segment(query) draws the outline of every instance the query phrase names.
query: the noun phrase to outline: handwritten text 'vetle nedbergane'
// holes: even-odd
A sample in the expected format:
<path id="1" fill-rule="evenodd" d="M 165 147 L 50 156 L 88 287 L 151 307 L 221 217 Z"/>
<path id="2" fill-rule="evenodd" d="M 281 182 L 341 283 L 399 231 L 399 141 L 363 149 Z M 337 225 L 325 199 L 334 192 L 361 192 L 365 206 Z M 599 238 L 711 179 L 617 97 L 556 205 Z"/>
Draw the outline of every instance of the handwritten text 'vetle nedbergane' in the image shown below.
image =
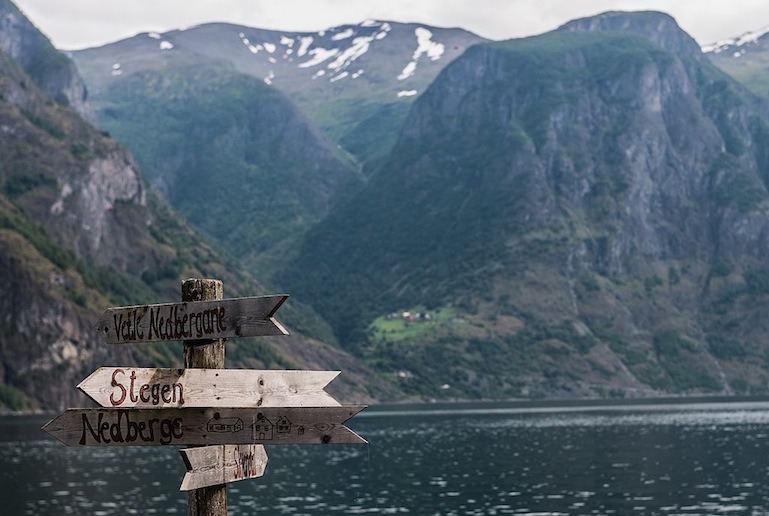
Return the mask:
<path id="1" fill-rule="evenodd" d="M 226 308 L 222 306 L 196 311 L 190 311 L 180 310 L 180 305 L 158 305 L 141 307 L 131 310 L 112 314 L 113 318 L 113 329 L 119 341 L 166 340 L 175 340 L 198 339 L 225 332 L 227 328 L 225 320 L 226 316 Z M 149 314 L 149 325 L 147 329 L 139 323 Z"/>
<path id="2" fill-rule="evenodd" d="M 178 340 L 201 340 L 240 337 L 278 335 L 289 334 L 273 317 L 277 310 L 287 298 L 287 294 L 244 298 L 239 298 L 210 301 L 201 301 L 167 304 L 145 305 L 107 308 L 95 327 L 104 334 L 106 342 L 113 344 Z"/>

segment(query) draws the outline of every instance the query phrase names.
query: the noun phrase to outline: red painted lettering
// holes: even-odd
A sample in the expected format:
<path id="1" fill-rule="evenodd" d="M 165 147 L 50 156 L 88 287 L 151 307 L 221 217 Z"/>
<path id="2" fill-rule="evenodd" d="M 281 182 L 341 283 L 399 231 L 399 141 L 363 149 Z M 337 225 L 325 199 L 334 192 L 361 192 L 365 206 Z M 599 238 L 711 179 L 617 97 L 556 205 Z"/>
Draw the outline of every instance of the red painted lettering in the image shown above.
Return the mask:
<path id="1" fill-rule="evenodd" d="M 117 400 L 115 397 L 115 393 L 110 394 L 110 401 L 113 406 L 116 406 L 121 404 L 125 401 L 127 393 L 125 387 L 121 383 L 116 380 L 117 373 L 124 374 L 124 371 L 121 369 L 114 369 L 112 376 L 111 386 L 120 388 L 121 394 Z"/>

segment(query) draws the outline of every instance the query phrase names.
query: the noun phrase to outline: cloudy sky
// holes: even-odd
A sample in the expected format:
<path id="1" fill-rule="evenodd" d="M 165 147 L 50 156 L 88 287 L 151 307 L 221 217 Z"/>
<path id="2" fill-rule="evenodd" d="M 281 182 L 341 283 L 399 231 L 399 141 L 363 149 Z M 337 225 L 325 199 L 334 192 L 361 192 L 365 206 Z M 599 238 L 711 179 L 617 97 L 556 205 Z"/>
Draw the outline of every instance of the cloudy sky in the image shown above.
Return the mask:
<path id="1" fill-rule="evenodd" d="M 160 32 L 215 21 L 224 21 L 254 27 L 292 31 L 315 31 L 347 23 L 357 23 L 366 19 L 424 23 L 441 27 L 461 27 L 491 39 L 506 39 L 537 34 L 553 29 L 569 20 L 610 10 L 661 10 L 674 16 L 680 25 L 702 45 L 769 26 L 769 9 L 766 0 L 64 0 L 13 0 L 59 49 L 77 49 L 96 46 L 128 37 L 140 32 L 155 31 Z"/>

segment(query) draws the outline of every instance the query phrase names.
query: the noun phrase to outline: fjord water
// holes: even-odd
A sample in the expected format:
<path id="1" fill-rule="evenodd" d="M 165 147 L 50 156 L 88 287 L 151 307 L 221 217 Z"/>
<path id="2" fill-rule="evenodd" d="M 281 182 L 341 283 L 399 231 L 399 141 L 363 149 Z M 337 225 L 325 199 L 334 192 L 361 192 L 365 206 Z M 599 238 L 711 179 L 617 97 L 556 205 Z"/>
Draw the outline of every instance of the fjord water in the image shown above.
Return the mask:
<path id="1" fill-rule="evenodd" d="M 472 404 L 374 407 L 354 418 L 348 425 L 370 441 L 369 445 L 312 446 L 302 445 L 268 447 L 269 461 L 265 477 L 229 484 L 229 515 L 262 513 L 281 515 L 370 514 L 458 515 L 723 514 L 769 514 L 769 401 L 711 402 L 681 401 L 624 404 Z M 143 514 L 186 514 L 187 496 L 177 490 L 185 469 L 176 447 L 68 448 L 42 434 L 39 428 L 48 418 L 4 416 L 0 422 L 0 513 L 7 515 L 85 514 L 102 515 Z"/>

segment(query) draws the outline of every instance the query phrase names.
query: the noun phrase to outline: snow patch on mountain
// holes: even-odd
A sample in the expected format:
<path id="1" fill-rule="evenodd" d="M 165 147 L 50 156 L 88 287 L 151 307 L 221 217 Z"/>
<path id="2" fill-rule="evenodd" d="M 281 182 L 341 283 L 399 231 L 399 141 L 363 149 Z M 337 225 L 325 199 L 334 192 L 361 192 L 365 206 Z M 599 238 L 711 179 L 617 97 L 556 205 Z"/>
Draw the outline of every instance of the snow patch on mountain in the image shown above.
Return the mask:
<path id="1" fill-rule="evenodd" d="M 373 38 L 369 37 L 358 37 L 353 39 L 353 44 L 341 53 L 337 59 L 328 65 L 328 68 L 336 70 L 341 70 L 348 67 L 351 63 L 363 55 L 368 51 L 371 42 Z"/>
<path id="2" fill-rule="evenodd" d="M 731 38 L 719 41 L 708 45 L 702 46 L 703 53 L 713 53 L 718 54 L 727 51 L 732 51 L 735 58 L 739 57 L 745 53 L 744 47 L 757 43 L 763 37 L 769 33 L 769 25 L 757 31 L 753 31 L 747 32 L 735 38 Z"/>
<path id="3" fill-rule="evenodd" d="M 357 28 L 366 29 L 376 28 L 376 31 L 367 30 L 368 35 L 357 35 L 355 27 L 347 27 L 342 30 L 336 29 L 330 31 L 338 31 L 329 38 L 331 42 L 340 42 L 343 47 L 326 48 L 322 46 L 312 46 L 317 43 L 312 36 L 299 37 L 300 45 L 296 55 L 302 57 L 309 55 L 311 58 L 297 65 L 301 68 L 309 68 L 318 66 L 329 61 L 324 67 L 331 71 L 330 83 L 349 77 L 356 78 L 362 74 L 364 70 L 358 70 L 352 74 L 347 69 L 358 59 L 367 53 L 374 41 L 383 39 L 392 28 L 387 22 L 382 23 L 366 21 Z M 325 75 L 315 72 L 311 78 L 315 79 Z M 318 38 L 323 38 L 326 31 L 317 33 Z"/>
<path id="4" fill-rule="evenodd" d="M 256 54 L 265 48 L 259 44 L 255 45 L 252 45 L 249 39 L 245 35 L 243 32 L 239 33 L 239 37 L 244 45 L 245 45 L 252 54 Z"/>
<path id="5" fill-rule="evenodd" d="M 298 65 L 301 68 L 309 68 L 318 65 L 331 58 L 335 56 L 339 53 L 338 49 L 313 48 L 308 51 L 308 54 L 313 57 L 308 61 L 305 62 Z"/>
<path id="6" fill-rule="evenodd" d="M 404 80 L 410 77 L 415 73 L 417 66 L 417 61 L 410 61 L 397 77 L 398 80 Z"/>
<path id="7" fill-rule="evenodd" d="M 415 34 L 417 41 L 417 48 L 413 54 L 412 59 L 404 68 L 398 76 L 397 79 L 401 81 L 410 78 L 416 71 L 418 62 L 422 55 L 426 55 L 430 60 L 435 61 L 441 58 L 445 51 L 445 46 L 432 40 L 433 35 L 431 31 L 423 27 L 419 27 L 415 29 Z"/>
<path id="8" fill-rule="evenodd" d="M 332 36 L 332 41 L 339 41 L 350 38 L 351 37 L 355 34 L 354 30 L 351 28 L 349 28 L 339 33 Z"/>
<path id="9" fill-rule="evenodd" d="M 414 55 L 414 60 L 417 60 L 422 54 L 426 54 L 430 60 L 434 61 L 441 58 L 445 50 L 445 48 L 443 44 L 432 41 L 432 32 L 425 28 L 421 27 L 414 30 L 417 38 L 418 47 Z"/>
<path id="10" fill-rule="evenodd" d="M 322 77 L 332 83 L 344 79 L 356 79 L 364 73 L 364 69 L 354 64 L 371 49 L 371 45 L 386 38 L 393 28 L 389 23 L 367 20 L 359 25 L 338 27 L 311 34 L 289 35 L 284 34 L 258 43 L 251 40 L 242 31 L 237 36 L 252 54 L 267 53 L 266 60 L 272 64 L 278 64 L 278 58 L 290 63 L 296 59 L 295 66 L 301 69 L 320 68 L 312 72 L 313 81 Z M 444 53 L 444 45 L 434 41 L 432 32 L 424 27 L 417 27 L 414 32 L 417 44 L 410 61 L 398 77 L 401 81 L 414 74 L 418 63 L 423 56 L 433 61 L 439 59 Z M 275 73 L 271 72 L 264 80 L 269 84 L 275 77 Z M 276 53 L 279 46 L 281 51 Z"/>
<path id="11" fill-rule="evenodd" d="M 330 78 L 329 82 L 333 83 L 348 76 L 350 72 L 344 71 Z"/>
<path id="12" fill-rule="evenodd" d="M 297 52 L 297 57 L 302 57 L 307 54 L 308 50 L 312 44 L 314 40 L 314 38 L 310 36 L 305 37 L 299 37 L 300 42 L 300 46 Z"/>
<path id="13" fill-rule="evenodd" d="M 171 42 L 163 40 L 159 44 L 159 48 L 161 51 L 165 51 L 170 50 L 174 48 L 174 46 Z"/>
<path id="14" fill-rule="evenodd" d="M 386 22 L 383 22 L 380 26 L 380 30 L 374 36 L 375 39 L 378 40 L 384 39 L 391 30 L 392 28 L 390 24 Z"/>

